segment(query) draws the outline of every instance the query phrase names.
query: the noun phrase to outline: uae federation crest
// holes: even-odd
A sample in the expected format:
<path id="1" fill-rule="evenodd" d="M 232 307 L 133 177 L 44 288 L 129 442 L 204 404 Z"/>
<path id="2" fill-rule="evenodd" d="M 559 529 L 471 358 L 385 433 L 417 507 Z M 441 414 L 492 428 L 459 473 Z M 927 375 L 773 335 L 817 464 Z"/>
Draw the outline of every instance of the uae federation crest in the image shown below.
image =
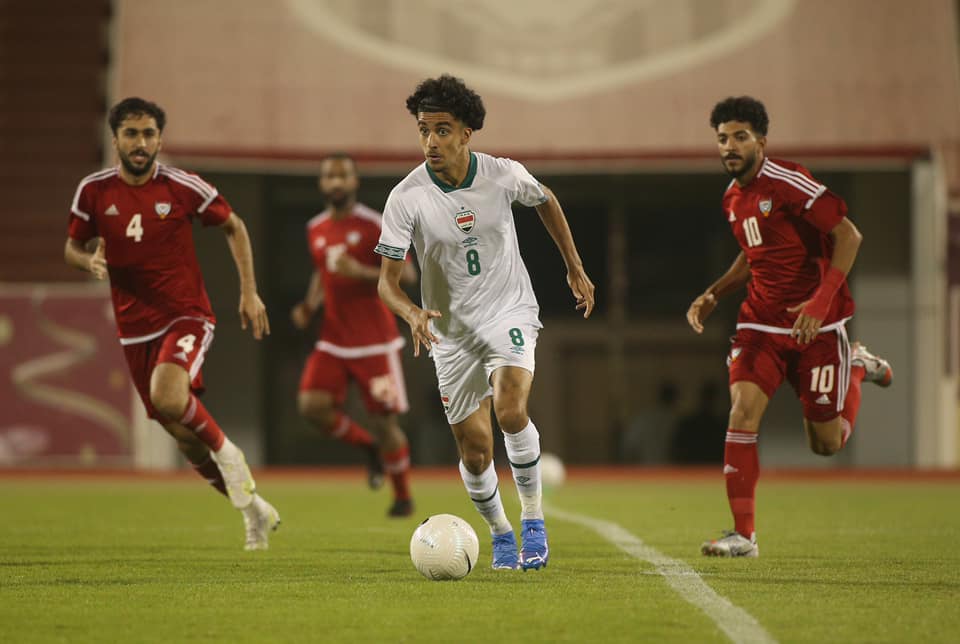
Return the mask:
<path id="1" fill-rule="evenodd" d="M 766 199 L 759 201 L 759 209 L 764 217 L 768 217 L 772 209 L 772 199 Z"/>
<path id="2" fill-rule="evenodd" d="M 171 211 L 172 204 L 169 202 L 155 202 L 155 211 L 158 216 L 162 219 L 169 215 Z"/>
<path id="3" fill-rule="evenodd" d="M 472 210 L 467 210 L 456 213 L 455 220 L 458 227 L 463 233 L 470 233 L 474 228 L 476 221 L 476 213 Z"/>

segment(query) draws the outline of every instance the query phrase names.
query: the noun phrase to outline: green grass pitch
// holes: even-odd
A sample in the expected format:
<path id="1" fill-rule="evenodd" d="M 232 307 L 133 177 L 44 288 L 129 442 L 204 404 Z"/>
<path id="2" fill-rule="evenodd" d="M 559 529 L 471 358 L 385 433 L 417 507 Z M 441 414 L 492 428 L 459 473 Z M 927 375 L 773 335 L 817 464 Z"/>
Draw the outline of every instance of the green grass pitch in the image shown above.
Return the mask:
<path id="1" fill-rule="evenodd" d="M 720 642 L 731 641 L 701 609 L 679 597 L 649 563 L 632 557 L 589 528 L 547 517 L 552 559 L 547 570 L 529 573 L 490 570 L 489 540 L 452 467 L 449 477 L 415 477 L 416 517 L 403 520 L 387 520 L 388 493 L 366 491 L 359 470 L 355 478 L 258 476 L 261 491 L 280 511 L 284 522 L 267 552 L 244 553 L 241 516 L 199 480 L 137 478 L 0 478 L 0 642 L 25 642 Z M 699 543 L 730 524 L 722 480 L 680 475 L 657 478 L 607 479 L 576 476 L 546 497 L 558 509 L 616 523 L 664 555 L 688 563 L 711 589 L 754 617 L 771 639 L 781 642 L 960 642 L 960 480 L 761 480 L 758 497 L 760 558 L 756 560 L 707 560 L 698 554 Z M 460 582 L 427 582 L 408 560 L 409 538 L 421 517 L 440 512 L 456 513 L 471 522 L 481 539 L 480 565 Z M 500 480 L 509 515 L 519 527 L 517 496 L 503 473 Z"/>

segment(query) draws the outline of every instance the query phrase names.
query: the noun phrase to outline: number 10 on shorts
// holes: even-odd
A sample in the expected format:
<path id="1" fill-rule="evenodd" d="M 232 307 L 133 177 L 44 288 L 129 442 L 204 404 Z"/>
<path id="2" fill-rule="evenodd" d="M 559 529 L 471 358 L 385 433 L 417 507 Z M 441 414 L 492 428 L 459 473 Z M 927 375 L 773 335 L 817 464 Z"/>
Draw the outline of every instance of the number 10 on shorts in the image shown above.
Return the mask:
<path id="1" fill-rule="evenodd" d="M 811 369 L 811 382 L 810 389 L 812 392 L 829 393 L 833 391 L 835 379 L 835 370 L 834 365 L 827 365 L 822 367 L 815 367 Z"/>

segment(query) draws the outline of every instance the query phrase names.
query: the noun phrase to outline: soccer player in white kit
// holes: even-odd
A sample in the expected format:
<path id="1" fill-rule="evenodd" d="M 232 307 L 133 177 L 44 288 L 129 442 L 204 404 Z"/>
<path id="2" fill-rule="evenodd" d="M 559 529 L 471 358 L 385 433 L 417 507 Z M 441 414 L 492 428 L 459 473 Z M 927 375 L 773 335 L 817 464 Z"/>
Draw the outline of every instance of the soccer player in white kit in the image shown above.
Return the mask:
<path id="1" fill-rule="evenodd" d="M 426 159 L 391 191 L 384 210 L 381 237 L 375 252 L 383 255 L 378 290 L 386 305 L 410 325 L 416 357 L 422 344 L 434 359 L 441 399 L 461 456 L 460 471 L 468 494 L 492 531 L 494 569 L 538 569 L 547 565 L 549 553 L 541 500 L 539 432 L 527 414 L 527 402 L 534 374 L 534 352 L 540 327 L 539 307 L 519 249 L 511 205 L 514 201 L 535 208 L 562 255 L 576 306 L 588 318 L 594 307 L 594 286 L 585 272 L 565 217 L 555 195 L 516 161 L 470 151 L 469 145 L 473 132 L 482 128 L 485 112 L 481 98 L 457 78 L 447 75 L 422 81 L 406 102 L 407 109 L 416 117 L 420 143 Z M 490 415 L 491 397 L 521 502 L 521 546 L 519 553 L 513 529 L 503 510 L 493 458 L 493 435 Z M 423 308 L 416 306 L 399 287 L 406 253 L 412 244 L 420 263 Z"/>

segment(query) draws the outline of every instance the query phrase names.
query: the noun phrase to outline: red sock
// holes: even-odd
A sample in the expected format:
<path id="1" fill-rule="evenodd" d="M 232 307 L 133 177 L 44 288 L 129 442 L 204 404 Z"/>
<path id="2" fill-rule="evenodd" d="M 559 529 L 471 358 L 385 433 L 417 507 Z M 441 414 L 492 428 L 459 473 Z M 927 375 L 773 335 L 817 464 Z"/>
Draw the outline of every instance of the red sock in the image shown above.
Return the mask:
<path id="1" fill-rule="evenodd" d="M 196 396 L 191 393 L 187 409 L 179 423 L 193 430 L 205 445 L 215 452 L 219 450 L 224 441 L 225 436 L 222 430 Z"/>
<path id="2" fill-rule="evenodd" d="M 201 464 L 191 463 L 194 470 L 219 492 L 227 497 L 227 493 L 224 480 L 217 464 L 209 456 Z"/>
<path id="3" fill-rule="evenodd" d="M 337 412 L 334 428 L 330 431 L 330 435 L 340 441 L 348 444 L 366 448 L 372 447 L 374 443 L 372 436 L 363 428 L 346 415 L 341 412 Z"/>
<path id="4" fill-rule="evenodd" d="M 851 366 L 850 379 L 850 383 L 846 395 L 843 409 L 841 413 L 842 419 L 846 421 L 844 425 L 841 445 L 844 446 L 853 432 L 861 400 L 861 385 L 866 372 L 864 366 Z"/>
<path id="5" fill-rule="evenodd" d="M 382 456 L 384 464 L 384 471 L 390 476 L 394 491 L 396 500 L 410 500 L 410 496 L 408 475 L 410 467 L 409 450 L 408 444 L 403 446 L 391 452 L 385 453 Z"/>
<path id="6" fill-rule="evenodd" d="M 733 429 L 728 429 L 726 436 L 724 462 L 724 470 L 728 499 L 735 522 L 735 530 L 744 537 L 751 538 L 755 531 L 755 490 L 759 475 L 759 464 L 757 448 L 757 433 Z"/>

